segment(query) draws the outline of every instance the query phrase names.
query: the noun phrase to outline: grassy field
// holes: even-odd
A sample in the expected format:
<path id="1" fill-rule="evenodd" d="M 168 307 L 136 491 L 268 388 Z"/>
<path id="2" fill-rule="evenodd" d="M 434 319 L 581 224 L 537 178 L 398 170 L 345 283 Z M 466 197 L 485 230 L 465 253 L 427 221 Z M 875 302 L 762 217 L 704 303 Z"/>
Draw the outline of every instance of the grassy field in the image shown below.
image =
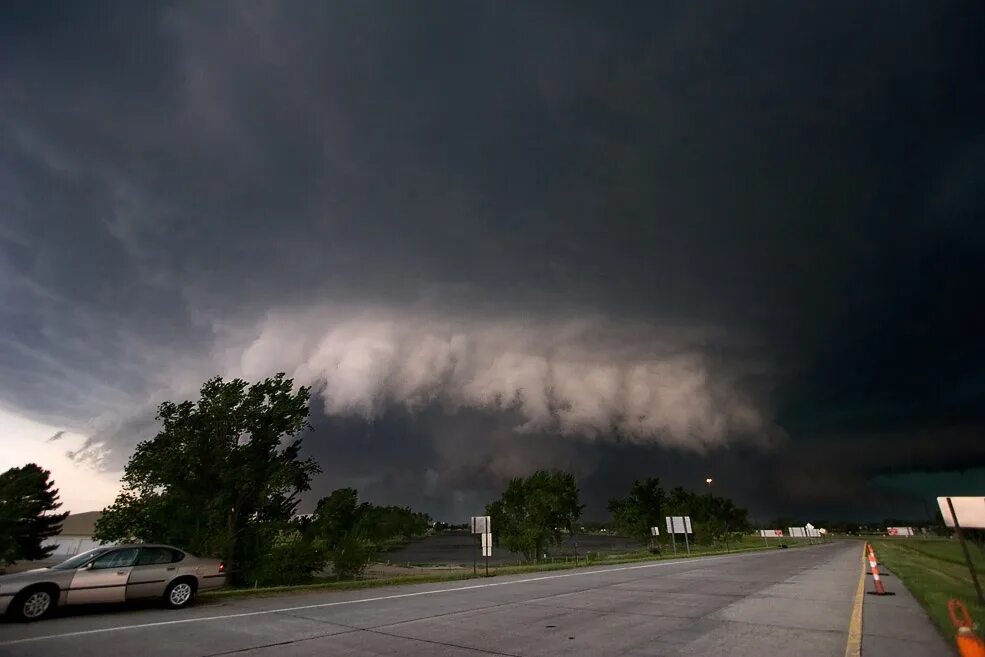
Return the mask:
<path id="1" fill-rule="evenodd" d="M 923 606 L 935 624 L 946 637 L 953 638 L 955 631 L 948 614 L 947 603 L 952 598 L 960 599 L 966 604 L 973 618 L 980 627 L 985 627 L 985 607 L 977 604 L 974 588 L 957 539 L 876 539 L 871 541 L 880 563 L 884 563 L 900 579 Z M 985 555 L 973 544 L 968 545 L 980 582 L 985 574 Z M 887 590 L 892 590 L 892 579 L 886 579 Z"/>
<path id="2" fill-rule="evenodd" d="M 252 588 L 230 588 L 201 594 L 203 599 L 286 593 L 320 590 L 352 590 L 404 584 L 415 584 L 458 581 L 473 578 L 471 568 L 442 572 L 430 571 L 420 571 L 416 574 L 382 576 L 346 581 L 323 580 L 304 585 Z M 595 558 L 581 557 L 576 564 L 573 558 L 566 559 L 556 558 L 552 561 L 536 564 L 490 566 L 490 576 L 567 570 L 579 567 L 616 565 L 686 557 L 682 550 L 675 556 L 672 552 L 656 555 L 644 551 L 607 555 Z M 767 547 L 761 538 L 750 536 L 730 545 L 729 553 L 778 549 L 777 541 L 771 539 Z M 691 557 L 707 556 L 727 553 L 722 546 L 701 546 L 692 548 Z M 806 541 L 794 541 L 787 539 L 785 543 L 791 547 L 807 546 Z M 479 565 L 478 577 L 484 577 L 484 565 Z"/>

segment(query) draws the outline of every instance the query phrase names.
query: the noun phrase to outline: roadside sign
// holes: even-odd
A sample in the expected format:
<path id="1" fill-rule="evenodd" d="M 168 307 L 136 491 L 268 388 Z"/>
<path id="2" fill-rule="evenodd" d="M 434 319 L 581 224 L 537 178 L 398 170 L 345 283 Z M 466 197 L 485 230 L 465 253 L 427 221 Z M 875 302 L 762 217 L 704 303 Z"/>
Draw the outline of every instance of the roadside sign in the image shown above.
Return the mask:
<path id="1" fill-rule="evenodd" d="M 689 555 L 690 551 L 688 536 L 692 531 L 691 520 L 689 516 L 669 516 L 665 518 L 668 535 L 670 533 L 672 544 L 675 554 L 677 553 L 675 534 L 684 534 L 685 547 Z"/>
<path id="2" fill-rule="evenodd" d="M 482 557 L 492 557 L 492 533 L 482 533 Z"/>
<path id="3" fill-rule="evenodd" d="M 667 532 L 673 534 L 688 534 L 693 533 L 690 516 L 669 516 L 665 518 L 666 524 Z"/>
<path id="4" fill-rule="evenodd" d="M 985 605 L 985 597 L 967 546 L 964 532 L 965 528 L 985 528 L 985 497 L 938 497 L 938 501 L 946 525 L 953 528 L 958 539 L 975 589 L 978 604 Z"/>
<path id="5" fill-rule="evenodd" d="M 491 533 L 491 520 L 490 516 L 475 516 L 471 518 L 471 533 L 476 534 L 480 534 Z"/>
<path id="6" fill-rule="evenodd" d="M 960 527 L 964 529 L 985 529 L 985 497 L 949 497 Z M 944 520 L 947 527 L 955 527 L 954 517 L 953 517 L 947 503 L 948 497 L 938 497 L 937 500 Z"/>
<path id="7" fill-rule="evenodd" d="M 777 537 L 783 537 L 784 535 L 782 529 L 764 529 L 760 531 L 760 536 L 764 538 Z"/>
<path id="8" fill-rule="evenodd" d="M 659 528 L 655 526 L 650 528 L 651 532 L 651 536 L 659 536 Z"/>
<path id="9" fill-rule="evenodd" d="M 887 527 L 887 534 L 890 536 L 905 537 L 909 537 L 914 535 L 914 530 L 910 527 Z"/>

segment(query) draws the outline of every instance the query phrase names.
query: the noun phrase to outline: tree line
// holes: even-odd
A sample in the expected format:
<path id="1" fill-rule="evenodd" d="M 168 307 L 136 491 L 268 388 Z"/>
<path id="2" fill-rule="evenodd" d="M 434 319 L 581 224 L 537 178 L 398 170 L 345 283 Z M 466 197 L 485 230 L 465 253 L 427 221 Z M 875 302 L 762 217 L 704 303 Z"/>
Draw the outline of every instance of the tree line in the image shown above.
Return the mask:
<path id="1" fill-rule="evenodd" d="M 140 541 L 177 545 L 195 554 L 224 558 L 236 584 L 284 584 L 304 582 L 328 567 L 339 578 L 357 577 L 378 552 L 394 544 L 429 532 L 431 518 L 406 507 L 379 506 L 359 501 L 356 489 L 342 487 L 319 500 L 312 515 L 297 515 L 299 501 L 321 469 L 313 459 L 301 457 L 302 435 L 309 427 L 310 391 L 281 374 L 256 383 L 213 377 L 202 386 L 198 401 L 162 402 L 156 416 L 161 428 L 155 437 L 138 444 L 124 471 L 121 492 L 96 522 L 94 538 L 105 543 Z M 584 508 L 572 473 L 541 471 L 509 481 L 500 497 L 486 507 L 498 543 L 534 562 L 573 533 Z M 646 544 L 652 526 L 662 526 L 663 515 L 691 515 L 699 542 L 750 530 L 746 511 L 727 498 L 698 494 L 677 487 L 666 492 L 655 477 L 632 483 L 628 496 L 609 501 L 615 529 Z M 48 472 L 33 464 L 0 475 L 0 559 L 43 559 L 51 552 L 43 543 L 57 532 L 66 514 L 52 513 L 60 506 Z"/>

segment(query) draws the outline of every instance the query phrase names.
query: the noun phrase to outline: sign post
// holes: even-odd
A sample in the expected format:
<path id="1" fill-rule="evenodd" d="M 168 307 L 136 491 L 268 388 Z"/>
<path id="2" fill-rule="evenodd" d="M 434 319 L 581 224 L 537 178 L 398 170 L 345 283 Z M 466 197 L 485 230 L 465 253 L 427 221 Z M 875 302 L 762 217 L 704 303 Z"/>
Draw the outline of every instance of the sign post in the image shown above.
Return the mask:
<path id="1" fill-rule="evenodd" d="M 486 560 L 486 574 L 488 577 L 488 558 L 491 554 L 491 521 L 490 516 L 475 516 L 471 518 L 471 531 L 473 535 L 479 535 L 477 545 L 480 547 L 482 554 Z M 477 561 L 475 551 L 473 554 L 473 576 L 477 576 Z"/>
<path id="2" fill-rule="evenodd" d="M 937 498 L 943 512 L 944 506 L 940 501 L 945 499 L 948 513 L 943 513 L 946 525 L 952 526 L 959 540 L 963 553 L 977 596 L 978 604 L 985 605 L 985 598 L 966 544 L 960 521 L 956 512 L 954 503 L 951 497 Z M 968 507 L 962 509 L 962 515 L 966 517 L 969 525 L 976 528 L 985 527 L 985 498 L 957 498 L 962 507 Z M 977 499 L 978 505 L 973 501 Z"/>
<path id="3" fill-rule="evenodd" d="M 485 562 L 485 575 L 489 577 L 489 558 L 492 554 L 492 532 L 481 534 L 482 547 L 482 551 Z"/>
<path id="4" fill-rule="evenodd" d="M 690 516 L 669 516 L 665 518 L 666 522 L 667 530 L 671 535 L 675 553 L 676 555 L 676 545 L 675 534 L 680 533 L 684 534 L 685 545 L 688 555 L 690 552 L 688 535 L 692 530 Z"/>
<path id="5" fill-rule="evenodd" d="M 765 530 L 760 530 L 760 535 L 764 538 L 764 542 L 768 548 L 768 537 L 774 537 L 781 538 L 783 537 L 783 533 L 782 529 L 771 529 L 767 530 L 763 529 Z"/>

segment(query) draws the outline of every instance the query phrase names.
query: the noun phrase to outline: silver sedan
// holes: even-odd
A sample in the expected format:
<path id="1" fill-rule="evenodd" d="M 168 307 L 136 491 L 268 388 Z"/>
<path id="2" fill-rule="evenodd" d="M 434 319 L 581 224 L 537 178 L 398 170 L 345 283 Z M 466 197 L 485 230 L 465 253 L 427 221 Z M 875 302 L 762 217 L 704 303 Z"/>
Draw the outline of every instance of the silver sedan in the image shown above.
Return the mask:
<path id="1" fill-rule="evenodd" d="M 165 545 L 138 544 L 100 547 L 75 556 L 55 566 L 0 577 L 0 613 L 24 621 L 40 620 L 57 606 L 98 603 L 113 603 L 141 599 L 162 599 L 170 608 L 180 608 L 190 604 L 197 592 L 222 586 L 226 583 L 225 566 L 221 560 L 200 558 L 173 547 Z"/>

